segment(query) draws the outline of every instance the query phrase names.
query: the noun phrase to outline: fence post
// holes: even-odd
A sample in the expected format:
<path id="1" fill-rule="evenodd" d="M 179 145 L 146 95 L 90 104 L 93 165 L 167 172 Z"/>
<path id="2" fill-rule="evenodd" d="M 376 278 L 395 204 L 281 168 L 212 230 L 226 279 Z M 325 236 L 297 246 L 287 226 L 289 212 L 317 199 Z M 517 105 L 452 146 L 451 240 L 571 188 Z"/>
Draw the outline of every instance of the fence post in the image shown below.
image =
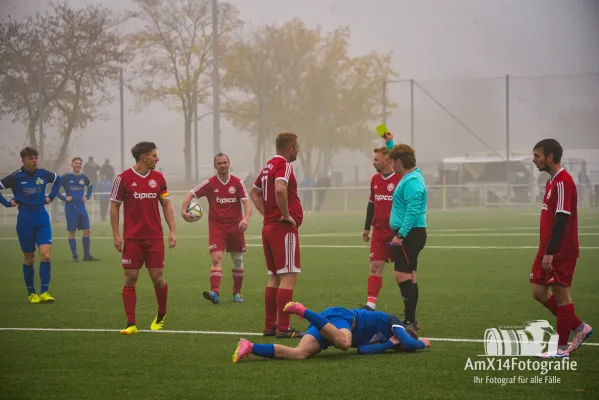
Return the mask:
<path id="1" fill-rule="evenodd" d="M 446 176 L 444 171 L 442 179 L 442 210 L 445 211 L 447 210 L 447 204 L 446 185 Z"/>

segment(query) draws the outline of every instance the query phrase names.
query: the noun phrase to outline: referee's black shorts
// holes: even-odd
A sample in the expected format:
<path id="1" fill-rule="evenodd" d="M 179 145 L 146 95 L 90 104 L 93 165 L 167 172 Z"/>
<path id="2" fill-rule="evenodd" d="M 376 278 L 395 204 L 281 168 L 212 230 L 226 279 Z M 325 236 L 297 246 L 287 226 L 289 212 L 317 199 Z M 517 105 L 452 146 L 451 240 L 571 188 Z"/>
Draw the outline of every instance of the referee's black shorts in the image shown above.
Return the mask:
<path id="1" fill-rule="evenodd" d="M 410 273 L 417 270 L 418 259 L 419 254 L 426 244 L 427 236 L 426 228 L 412 228 L 406 237 L 404 238 L 402 246 L 392 246 L 394 258 L 394 266 L 396 272 Z"/>

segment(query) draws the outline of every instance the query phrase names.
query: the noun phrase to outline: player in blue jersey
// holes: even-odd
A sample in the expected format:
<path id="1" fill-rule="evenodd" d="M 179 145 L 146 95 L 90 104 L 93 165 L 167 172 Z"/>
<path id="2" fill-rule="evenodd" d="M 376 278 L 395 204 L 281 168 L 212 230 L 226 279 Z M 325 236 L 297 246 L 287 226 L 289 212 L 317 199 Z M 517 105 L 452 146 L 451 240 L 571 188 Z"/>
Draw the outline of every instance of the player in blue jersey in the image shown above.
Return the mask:
<path id="1" fill-rule="evenodd" d="M 307 319 L 311 324 L 298 345 L 294 348 L 277 344 L 255 344 L 245 339 L 241 339 L 233 355 L 233 362 L 237 363 L 243 358 L 252 354 L 267 358 L 292 359 L 305 359 L 315 355 L 331 346 L 346 351 L 351 347 L 357 349 L 358 354 L 378 354 L 392 349 L 396 351 L 414 351 L 430 347 L 430 342 L 427 338 L 418 339 L 416 331 L 405 327 L 404 323 L 394 316 L 380 311 L 370 311 L 362 309 L 349 309 L 338 307 L 329 308 L 321 313 L 313 312 L 298 302 L 290 302 L 284 307 L 284 312 L 294 314 Z"/>
<path id="2" fill-rule="evenodd" d="M 45 208 L 45 204 L 50 204 L 54 199 L 59 191 L 62 179 L 59 175 L 38 167 L 38 152 L 33 148 L 27 147 L 20 152 L 23 167 L 6 177 L 0 181 L 0 190 L 11 189 L 14 197 L 9 203 L 0 193 L 0 202 L 6 207 L 18 207 L 17 232 L 21 248 L 24 255 L 23 270 L 24 279 L 29 295 L 29 303 L 46 303 L 53 302 L 54 298 L 48 293 L 51 275 L 51 268 L 50 259 L 52 240 L 52 234 L 49 216 Z M 39 271 L 40 283 L 40 296 L 37 295 L 34 285 L 34 266 L 36 244 L 40 253 L 40 266 Z M 46 187 L 49 182 L 53 184 L 50 194 L 46 196 Z"/>
<path id="3" fill-rule="evenodd" d="M 86 203 L 90 199 L 93 192 L 93 185 L 85 174 L 81 173 L 83 163 L 81 158 L 74 157 L 71 164 L 72 172 L 67 173 L 62 176 L 62 185 L 66 194 L 64 196 L 59 192 L 57 197 L 65 202 L 65 213 L 69 245 L 72 253 L 73 261 L 79 261 L 75 236 L 78 229 L 83 231 L 82 243 L 84 252 L 83 261 L 99 261 L 91 255 L 90 251 L 91 245 L 90 234 L 91 236 L 91 227 L 89 218 L 86 207 Z M 84 191 L 87 187 L 87 193 Z"/>

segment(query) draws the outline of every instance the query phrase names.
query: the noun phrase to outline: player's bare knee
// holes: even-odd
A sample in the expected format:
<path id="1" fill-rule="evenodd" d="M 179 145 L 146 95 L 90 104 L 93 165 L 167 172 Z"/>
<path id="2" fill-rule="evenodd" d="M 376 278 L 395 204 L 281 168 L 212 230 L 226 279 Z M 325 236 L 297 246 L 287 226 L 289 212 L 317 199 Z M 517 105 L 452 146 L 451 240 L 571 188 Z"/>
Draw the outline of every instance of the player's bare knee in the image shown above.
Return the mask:
<path id="1" fill-rule="evenodd" d="M 47 249 L 40 249 L 40 261 L 43 262 L 49 262 L 51 257 L 51 252 L 49 248 L 45 248 Z"/>
<path id="2" fill-rule="evenodd" d="M 232 265 L 232 269 L 235 270 L 243 270 L 243 253 L 239 252 L 233 252 L 231 253 Z"/>
<path id="3" fill-rule="evenodd" d="M 83 237 L 90 237 L 91 235 L 91 230 L 87 229 L 89 230 L 84 230 L 83 233 Z"/>
<path id="4" fill-rule="evenodd" d="M 166 284 L 166 282 L 163 276 L 162 276 L 153 280 L 154 287 L 157 288 L 163 288 Z"/>
<path id="5" fill-rule="evenodd" d="M 269 287 L 279 288 L 280 284 L 280 279 L 278 275 L 269 275 L 269 279 L 267 285 Z"/>
<path id="6" fill-rule="evenodd" d="M 412 276 L 411 273 L 407 273 L 395 271 L 395 277 L 398 284 L 399 284 L 408 280 L 412 280 Z"/>
<path id="7" fill-rule="evenodd" d="M 127 286 L 135 286 L 137 282 L 138 278 L 137 276 L 126 275 L 125 278 L 124 285 Z"/>
<path id="8" fill-rule="evenodd" d="M 552 291 L 555 295 L 556 300 L 558 304 L 559 305 L 563 305 L 568 304 L 572 302 L 570 295 L 570 292 L 569 287 L 564 286 L 560 285 L 555 285 L 553 286 L 552 287 Z"/>
<path id="9" fill-rule="evenodd" d="M 69 231 L 68 234 L 68 238 L 71 239 L 75 238 L 76 234 L 76 231 Z"/>
<path id="10" fill-rule="evenodd" d="M 370 274 L 374 276 L 382 276 L 383 271 L 384 267 L 384 263 L 382 262 L 371 262 L 370 265 Z"/>
<path id="11" fill-rule="evenodd" d="M 346 351 L 351 347 L 351 340 L 344 336 L 344 337 L 338 340 L 335 347 L 337 347 L 339 350 Z"/>
<path id="12" fill-rule="evenodd" d="M 293 289 L 295 285 L 297 278 L 297 273 L 285 273 L 287 274 L 282 274 L 280 277 L 280 283 L 279 287 L 285 289 Z"/>
<path id="13" fill-rule="evenodd" d="M 33 265 L 35 261 L 35 254 L 33 253 L 24 253 L 24 264 L 28 266 L 33 266 Z"/>

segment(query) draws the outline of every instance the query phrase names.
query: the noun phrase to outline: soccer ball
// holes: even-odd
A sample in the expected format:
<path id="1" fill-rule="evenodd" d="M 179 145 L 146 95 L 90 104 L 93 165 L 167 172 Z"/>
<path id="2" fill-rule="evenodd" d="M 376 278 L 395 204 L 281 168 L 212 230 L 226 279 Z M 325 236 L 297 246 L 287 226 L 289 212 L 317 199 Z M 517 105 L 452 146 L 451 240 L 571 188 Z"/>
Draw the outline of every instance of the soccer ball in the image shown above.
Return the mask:
<path id="1" fill-rule="evenodd" d="M 191 215 L 196 217 L 196 219 L 194 222 L 199 220 L 201 219 L 203 215 L 203 211 L 201 205 L 198 203 L 192 203 L 188 206 L 187 211 L 187 213 Z"/>

